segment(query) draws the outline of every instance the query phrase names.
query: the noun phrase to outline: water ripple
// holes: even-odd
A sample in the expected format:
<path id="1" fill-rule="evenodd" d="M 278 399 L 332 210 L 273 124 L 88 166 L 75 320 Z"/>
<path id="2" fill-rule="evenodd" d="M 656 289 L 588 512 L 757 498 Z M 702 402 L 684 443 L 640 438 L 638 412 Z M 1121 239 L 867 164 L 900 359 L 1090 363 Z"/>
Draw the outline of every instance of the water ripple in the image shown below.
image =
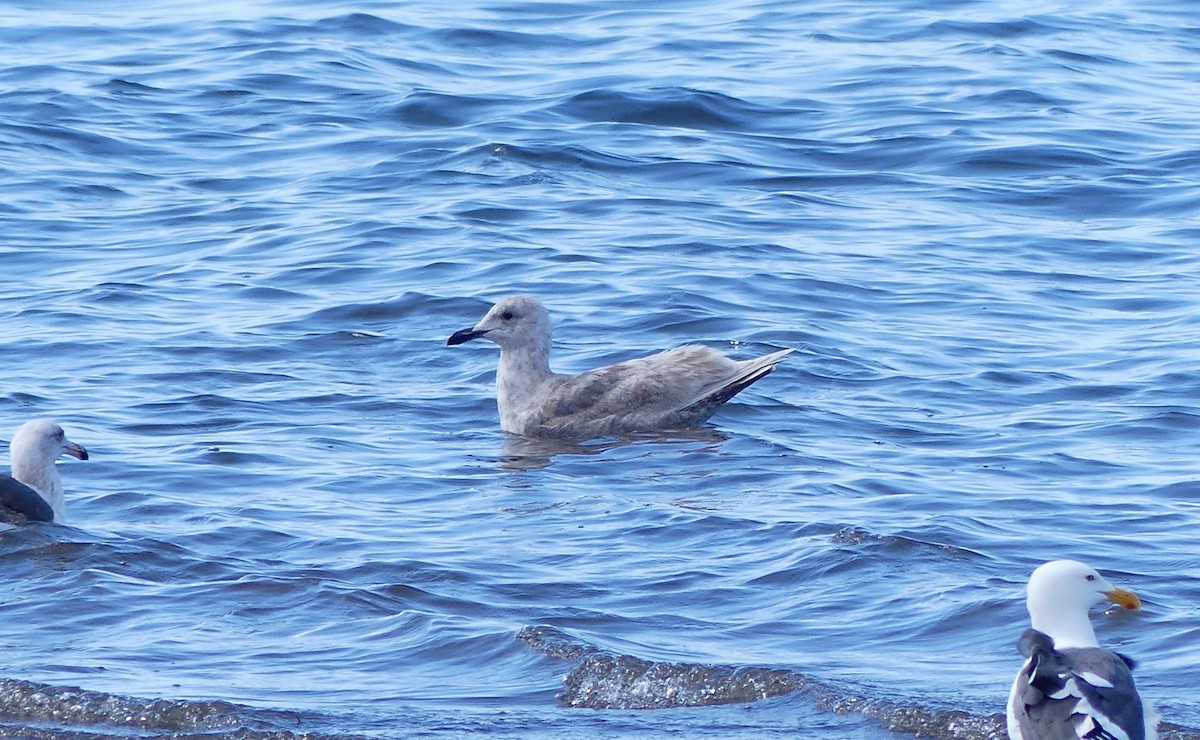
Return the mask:
<path id="1" fill-rule="evenodd" d="M 0 532 L 6 665 L 0 692 L 0 732 L 22 736 L 394 736 L 397 726 L 433 736 L 785 736 L 888 738 L 901 734 L 991 738 L 1019 657 L 1012 644 L 1026 620 L 1020 590 L 1032 566 L 1051 557 L 1085 558 L 1146 597 L 1143 615 L 1095 615 L 1101 638 L 1140 659 L 1139 684 L 1171 722 L 1164 736 L 1196 736 L 1193 609 L 1200 592 L 1190 561 L 1197 513 L 1197 237 L 1196 12 L 1182 3 L 1046 9 L 1018 1 L 950 6 L 700 0 L 634 7 L 610 1 L 331 6 L 306 0 L 97 8 L 61 0 L 0 11 L 0 185 L 3 432 L 38 414 L 56 417 L 93 456 L 61 463 L 70 525 Z M 801 350 L 694 433 L 555 445 L 508 439 L 497 431 L 494 346 L 444 346 L 501 294 L 538 292 L 555 316 L 555 369 L 572 372 L 694 340 L 741 357 L 782 345 Z M 669 712 L 570 712 L 574 706 L 674 706 Z M 712 701 L 757 698 L 750 711 Z"/>

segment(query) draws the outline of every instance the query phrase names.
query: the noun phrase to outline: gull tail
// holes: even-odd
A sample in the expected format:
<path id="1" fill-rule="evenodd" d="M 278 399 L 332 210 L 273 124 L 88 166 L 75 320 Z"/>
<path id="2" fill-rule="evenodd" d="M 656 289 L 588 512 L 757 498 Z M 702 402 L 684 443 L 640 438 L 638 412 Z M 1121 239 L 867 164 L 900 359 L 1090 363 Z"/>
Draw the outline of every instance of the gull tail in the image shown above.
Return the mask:
<path id="1" fill-rule="evenodd" d="M 681 413 L 686 415 L 695 414 L 702 420 L 707 418 L 721 405 L 743 390 L 773 371 L 782 358 L 795 350 L 788 348 L 740 363 L 737 373 L 682 410 Z"/>

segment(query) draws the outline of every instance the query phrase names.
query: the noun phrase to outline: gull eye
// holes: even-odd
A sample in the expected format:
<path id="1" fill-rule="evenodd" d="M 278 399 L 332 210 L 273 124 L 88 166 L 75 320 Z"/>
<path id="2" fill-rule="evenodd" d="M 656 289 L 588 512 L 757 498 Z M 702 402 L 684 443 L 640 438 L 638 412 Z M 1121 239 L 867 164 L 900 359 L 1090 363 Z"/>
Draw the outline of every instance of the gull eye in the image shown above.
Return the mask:
<path id="1" fill-rule="evenodd" d="M 1090 582 L 1094 582 L 1096 580 L 1096 576 L 1091 574 L 1085 576 L 1086 580 Z"/>
<path id="2" fill-rule="evenodd" d="M 502 313 L 501 318 L 505 320 L 511 320 L 513 317 L 513 313 L 510 311 L 506 311 Z"/>

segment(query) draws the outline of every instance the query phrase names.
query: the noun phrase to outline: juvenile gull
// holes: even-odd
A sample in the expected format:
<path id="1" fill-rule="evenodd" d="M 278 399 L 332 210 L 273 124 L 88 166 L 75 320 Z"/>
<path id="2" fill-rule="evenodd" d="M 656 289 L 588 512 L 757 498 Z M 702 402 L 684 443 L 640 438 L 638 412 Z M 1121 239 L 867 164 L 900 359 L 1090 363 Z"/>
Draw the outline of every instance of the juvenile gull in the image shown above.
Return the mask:
<path id="1" fill-rule="evenodd" d="M 60 426 L 49 419 L 34 419 L 23 424 L 15 433 L 10 443 L 11 475 L 0 475 L 0 521 L 13 522 L 31 521 L 62 522 L 65 517 L 65 506 L 62 483 L 54 461 L 63 453 L 84 460 L 88 460 L 88 452 L 81 446 L 68 440 Z"/>
<path id="2" fill-rule="evenodd" d="M 1007 708 L 1008 735 L 1013 740 L 1153 740 L 1157 737 L 1155 712 L 1139 697 L 1132 674 L 1134 662 L 1122 654 L 1100 648 L 1088 615 L 1089 607 L 1106 599 L 1129 609 L 1140 609 L 1140 599 L 1131 592 L 1113 586 L 1091 567 L 1073 560 L 1057 560 L 1039 566 L 1030 577 L 1027 590 L 1027 606 L 1033 627 L 1023 633 L 1017 647 L 1026 659 L 1013 684 Z"/>
<path id="3" fill-rule="evenodd" d="M 553 373 L 548 366 L 552 330 L 549 315 L 542 303 L 530 295 L 517 295 L 502 299 L 473 327 L 455 332 L 447 341 L 448 346 L 483 337 L 500 345 L 501 353 L 496 378 L 498 408 L 503 431 L 533 437 L 585 439 L 616 434 L 698 426 L 708 419 L 722 403 L 770 372 L 791 349 L 786 349 L 750 360 L 735 361 L 706 346 L 690 345 L 572 375 Z"/>

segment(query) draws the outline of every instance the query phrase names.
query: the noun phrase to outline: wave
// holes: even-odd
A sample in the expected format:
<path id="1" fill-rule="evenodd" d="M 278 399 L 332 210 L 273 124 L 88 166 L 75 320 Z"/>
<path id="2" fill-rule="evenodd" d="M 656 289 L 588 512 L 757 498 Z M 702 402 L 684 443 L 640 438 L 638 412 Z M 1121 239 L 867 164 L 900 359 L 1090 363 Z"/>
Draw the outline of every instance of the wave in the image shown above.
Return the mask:
<path id="1" fill-rule="evenodd" d="M 974 714 L 962 710 L 930 707 L 911 701 L 866 696 L 860 691 L 820 681 L 793 670 L 779 668 L 662 662 L 606 651 L 576 639 L 554 627 L 541 625 L 525 627 L 517 635 L 517 639 L 543 654 L 573 663 L 565 677 L 557 701 L 562 707 L 630 710 L 704 706 L 750 702 L 798 692 L 804 695 L 820 710 L 841 714 L 858 713 L 876 721 L 889 731 L 950 740 L 1002 740 L 1007 736 L 1003 714 Z M 1200 740 L 1200 731 L 1164 722 L 1160 727 L 1161 740 Z"/>
<path id="2" fill-rule="evenodd" d="M 168 733 L 175 738 L 206 737 L 234 737 L 249 740 L 335 739 L 343 736 L 298 732 L 294 728 L 319 721 L 316 717 L 288 711 L 259 709 L 223 701 L 193 701 L 173 699 L 146 699 L 13 679 L 0 679 L 0 737 L 43 738 L 58 740 L 69 738 L 145 737 Z"/>

